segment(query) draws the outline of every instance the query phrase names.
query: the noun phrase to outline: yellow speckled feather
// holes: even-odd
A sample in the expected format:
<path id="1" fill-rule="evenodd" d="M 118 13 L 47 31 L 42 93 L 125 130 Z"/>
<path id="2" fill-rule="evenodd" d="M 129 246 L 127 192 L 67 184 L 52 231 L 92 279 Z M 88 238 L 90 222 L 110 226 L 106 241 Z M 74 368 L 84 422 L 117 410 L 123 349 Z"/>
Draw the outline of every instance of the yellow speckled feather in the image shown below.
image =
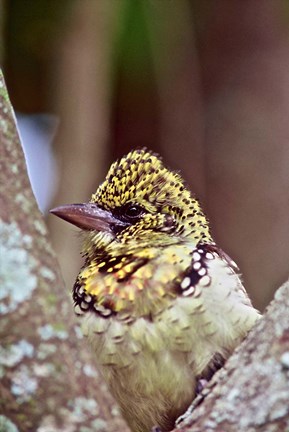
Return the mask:
<path id="1" fill-rule="evenodd" d="M 158 426 L 165 432 L 173 428 L 176 418 L 184 412 L 195 396 L 198 378 L 209 378 L 214 372 L 246 335 L 260 315 L 253 307 L 241 282 L 237 266 L 213 241 L 207 220 L 198 201 L 185 186 L 180 175 L 167 169 L 157 155 L 144 149 L 133 151 L 112 165 L 105 180 L 92 196 L 90 203 L 63 207 L 55 210 L 55 214 L 85 229 L 83 252 L 85 263 L 78 277 L 73 290 L 75 308 L 95 355 L 95 359 L 133 432 L 150 432 L 153 426 Z"/>

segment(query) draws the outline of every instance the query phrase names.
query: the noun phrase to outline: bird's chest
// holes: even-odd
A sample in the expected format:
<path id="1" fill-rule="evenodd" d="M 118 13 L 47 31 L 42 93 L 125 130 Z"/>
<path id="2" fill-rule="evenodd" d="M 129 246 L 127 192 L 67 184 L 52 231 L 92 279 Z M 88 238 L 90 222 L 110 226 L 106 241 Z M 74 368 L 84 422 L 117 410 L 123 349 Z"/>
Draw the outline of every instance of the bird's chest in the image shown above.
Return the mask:
<path id="1" fill-rule="evenodd" d="M 192 380 L 192 376 L 200 373 L 214 354 L 215 346 L 211 344 L 210 323 L 205 321 L 202 296 L 196 298 L 173 298 L 159 313 L 133 318 L 124 314 L 118 314 L 107 318 L 98 316 L 92 310 L 81 317 L 83 333 L 88 337 L 97 361 L 108 381 L 113 380 L 117 374 L 117 381 L 122 381 L 126 389 L 130 383 L 132 388 L 143 386 L 145 392 L 150 391 L 150 387 L 155 388 L 155 383 L 164 384 L 168 387 L 167 380 L 172 384 L 172 391 L 178 383 L 183 383 L 187 380 Z"/>
<path id="2" fill-rule="evenodd" d="M 132 323 L 121 322 L 115 318 L 106 319 L 96 317 L 92 312 L 83 318 L 83 329 L 88 337 L 100 369 L 113 394 L 123 411 L 125 417 L 133 419 L 135 412 L 139 413 L 137 420 L 140 424 L 132 426 L 132 430 L 145 431 L 144 425 L 162 425 L 163 430 L 170 430 L 174 423 L 166 425 L 162 423 L 166 417 L 162 413 L 175 412 L 175 418 L 183 413 L 193 398 L 195 391 L 195 376 L 192 372 L 192 342 L 188 329 L 176 329 L 176 317 L 160 317 L 159 322 L 151 322 L 144 318 L 137 319 Z"/>
<path id="3" fill-rule="evenodd" d="M 137 256 L 129 254 L 125 256 L 111 259 L 97 264 L 93 262 L 82 270 L 74 286 L 73 295 L 76 306 L 76 314 L 82 314 L 92 310 L 101 316 L 108 317 L 112 314 L 116 314 L 123 322 L 125 314 L 134 320 L 140 317 L 156 315 L 162 312 L 178 294 L 174 289 L 179 286 L 183 272 L 191 265 L 190 247 L 184 245 L 169 247 L 160 250 L 156 248 L 148 250 L 139 250 Z"/>
<path id="4" fill-rule="evenodd" d="M 85 270 L 83 277 L 87 282 L 89 290 L 88 301 L 89 309 L 82 313 L 83 330 L 88 337 L 95 353 L 97 361 L 101 367 L 114 369 L 129 368 L 138 370 L 138 376 L 147 375 L 155 364 L 159 374 L 163 372 L 166 362 L 172 368 L 188 365 L 196 375 L 201 372 L 213 356 L 219 343 L 218 336 L 230 329 L 231 325 L 225 314 L 228 293 L 239 283 L 238 277 L 230 270 L 225 262 L 210 253 L 195 252 L 191 253 L 183 247 L 179 250 L 175 247 L 166 249 L 166 254 L 137 269 L 127 280 L 117 281 L 118 273 L 113 271 L 105 276 L 98 272 L 94 274 L 92 269 Z M 179 275 L 183 273 L 182 266 L 188 268 L 192 260 L 194 266 L 189 273 L 178 280 Z"/>
<path id="5" fill-rule="evenodd" d="M 113 316 L 108 318 L 101 317 L 92 312 L 87 313 L 81 317 L 81 321 L 83 333 L 88 337 L 89 341 L 92 346 L 97 358 L 98 363 L 103 366 L 112 366 L 118 369 L 132 367 L 137 364 L 138 368 L 146 367 L 147 362 L 157 364 L 161 367 L 161 362 L 165 361 L 166 356 L 173 357 L 174 351 L 187 353 L 191 351 L 192 347 L 191 328 L 192 323 L 189 316 L 182 316 L 179 311 L 173 306 L 161 312 L 158 316 L 146 316 L 132 319 L 126 315 Z"/>
<path id="6" fill-rule="evenodd" d="M 253 308 L 243 289 L 239 278 L 222 258 L 208 255 L 205 274 L 202 272 L 203 266 L 195 265 L 190 272 L 186 273 L 178 286 L 178 291 L 171 291 L 173 276 L 169 272 L 171 267 L 160 266 L 147 285 L 138 290 L 133 284 L 127 290 L 134 288 L 131 297 L 130 309 L 125 309 L 105 315 L 105 311 L 86 310 L 80 317 L 84 334 L 88 337 L 98 364 L 113 394 L 121 407 L 133 430 L 139 432 L 149 431 L 152 426 L 158 424 L 165 430 L 170 430 L 174 425 L 163 423 L 166 413 L 175 409 L 174 418 L 183 413 L 194 396 L 196 380 L 199 376 L 205 376 L 216 355 L 225 359 L 234 348 L 242 339 L 258 318 L 258 314 Z M 158 279 L 163 281 L 167 273 L 167 285 L 153 283 Z M 135 412 L 139 413 L 136 425 L 133 421 Z M 198 261 L 200 252 L 194 257 Z M 143 425 L 150 425 L 149 429 Z"/>

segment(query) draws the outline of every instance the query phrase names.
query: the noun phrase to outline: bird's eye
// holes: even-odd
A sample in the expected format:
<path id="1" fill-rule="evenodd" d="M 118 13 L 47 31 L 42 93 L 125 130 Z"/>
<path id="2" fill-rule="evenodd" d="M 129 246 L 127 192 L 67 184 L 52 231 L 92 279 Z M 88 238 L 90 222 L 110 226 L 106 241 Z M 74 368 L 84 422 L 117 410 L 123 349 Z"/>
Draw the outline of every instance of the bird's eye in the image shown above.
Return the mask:
<path id="1" fill-rule="evenodd" d="M 144 210 L 141 206 L 134 204 L 130 204 L 125 207 L 123 212 L 123 216 L 129 219 L 135 219 L 142 215 L 144 211 Z"/>
<path id="2" fill-rule="evenodd" d="M 137 204 L 133 203 L 128 203 L 124 205 L 115 209 L 114 211 L 114 215 L 120 220 L 127 223 L 132 224 L 138 222 L 141 216 L 145 213 L 145 209 L 141 206 Z"/>

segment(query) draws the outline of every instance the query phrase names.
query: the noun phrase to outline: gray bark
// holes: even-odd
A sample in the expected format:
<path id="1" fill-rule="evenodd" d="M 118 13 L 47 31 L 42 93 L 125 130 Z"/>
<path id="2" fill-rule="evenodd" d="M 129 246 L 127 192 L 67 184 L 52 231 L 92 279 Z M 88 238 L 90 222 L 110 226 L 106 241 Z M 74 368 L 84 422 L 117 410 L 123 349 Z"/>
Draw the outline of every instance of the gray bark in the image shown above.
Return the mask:
<path id="1" fill-rule="evenodd" d="M 70 296 L 64 287 L 57 262 L 51 247 L 43 217 L 37 207 L 27 175 L 24 158 L 15 124 L 15 119 L 2 74 L 0 80 L 0 277 L 0 431 L 55 431 L 107 431 L 126 430 L 125 424 L 119 416 L 114 403 L 98 373 L 95 369 L 89 352 L 74 319 Z"/>

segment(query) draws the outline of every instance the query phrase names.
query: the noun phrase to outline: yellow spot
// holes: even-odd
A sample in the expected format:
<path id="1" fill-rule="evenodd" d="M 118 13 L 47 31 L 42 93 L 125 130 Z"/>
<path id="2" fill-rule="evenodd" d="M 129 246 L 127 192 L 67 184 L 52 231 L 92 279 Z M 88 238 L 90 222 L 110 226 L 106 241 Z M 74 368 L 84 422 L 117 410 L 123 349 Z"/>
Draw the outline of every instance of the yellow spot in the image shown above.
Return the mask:
<path id="1" fill-rule="evenodd" d="M 115 284 L 113 283 L 111 283 L 108 288 L 108 292 L 110 296 L 111 295 L 114 293 L 115 289 Z"/>
<path id="2" fill-rule="evenodd" d="M 128 293 L 128 300 L 132 302 L 133 300 L 134 302 L 135 297 L 133 289 L 130 289 Z"/>
<path id="3" fill-rule="evenodd" d="M 89 283 L 87 287 L 86 285 L 87 292 L 90 294 L 97 296 L 99 296 L 100 292 L 99 286 L 95 285 L 90 286 Z"/>
<path id="4" fill-rule="evenodd" d="M 121 279 L 122 279 L 126 276 L 126 272 L 123 270 L 119 270 L 117 273 L 117 277 Z"/>

